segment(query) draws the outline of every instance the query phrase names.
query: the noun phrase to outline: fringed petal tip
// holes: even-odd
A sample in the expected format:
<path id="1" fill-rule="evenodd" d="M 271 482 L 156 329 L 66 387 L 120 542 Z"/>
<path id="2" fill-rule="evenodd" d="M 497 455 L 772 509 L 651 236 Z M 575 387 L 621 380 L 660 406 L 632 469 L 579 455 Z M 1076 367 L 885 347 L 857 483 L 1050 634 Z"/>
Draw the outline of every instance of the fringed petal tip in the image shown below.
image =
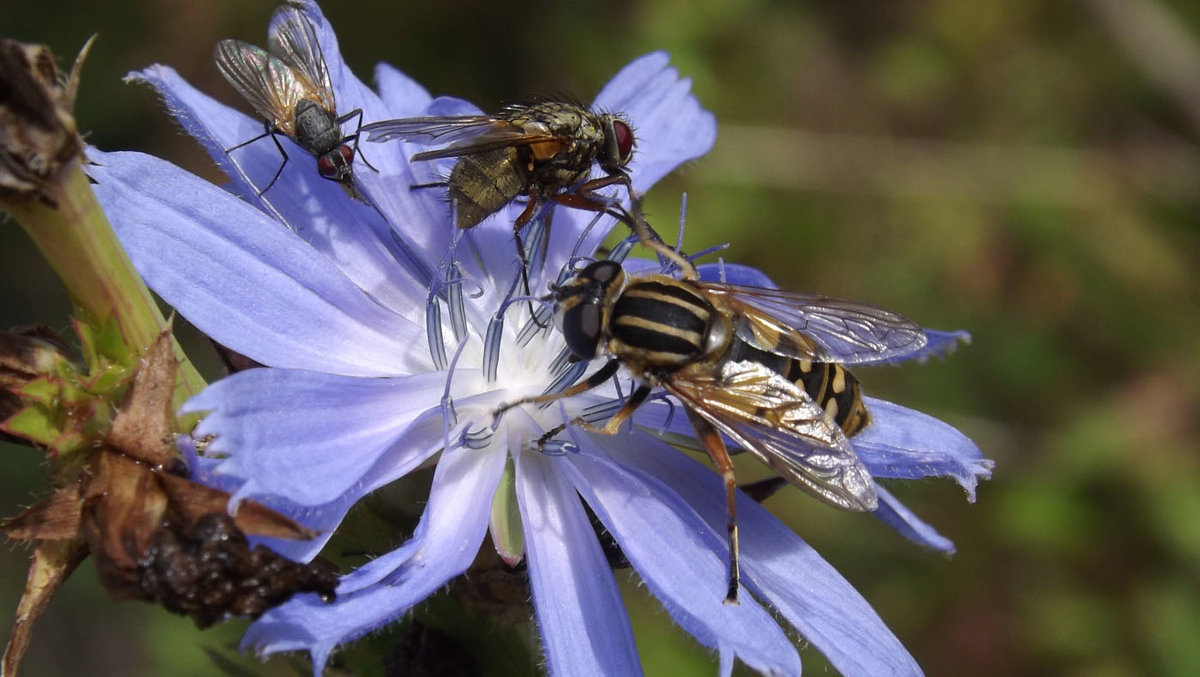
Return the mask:
<path id="1" fill-rule="evenodd" d="M 960 330 L 949 332 L 925 328 L 924 332 L 928 340 L 927 348 L 916 358 L 924 362 L 930 357 L 944 357 L 956 351 L 960 345 L 969 345 L 972 340 L 971 334 L 965 330 Z"/>
<path id="2" fill-rule="evenodd" d="M 929 415 L 886 401 L 868 397 L 863 399 L 873 417 L 869 426 L 850 440 L 854 449 L 873 476 L 883 478 L 912 479 L 934 476 L 950 476 L 967 492 L 968 500 L 974 501 L 975 489 L 979 479 L 989 479 L 993 462 L 984 458 L 982 452 L 975 443 L 952 426 Z"/>

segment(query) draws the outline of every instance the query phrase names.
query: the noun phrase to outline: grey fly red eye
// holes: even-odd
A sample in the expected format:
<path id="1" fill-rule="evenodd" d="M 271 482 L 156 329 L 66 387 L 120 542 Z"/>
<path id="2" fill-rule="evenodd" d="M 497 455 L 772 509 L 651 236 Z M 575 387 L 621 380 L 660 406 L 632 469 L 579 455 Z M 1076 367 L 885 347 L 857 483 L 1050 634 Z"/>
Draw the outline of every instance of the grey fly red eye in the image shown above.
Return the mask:
<path id="1" fill-rule="evenodd" d="M 329 155 L 324 155 L 317 159 L 317 166 L 319 174 L 325 178 L 334 178 L 337 173 L 337 168 Z"/>
<path id="2" fill-rule="evenodd" d="M 319 157 L 317 161 L 318 172 L 324 179 L 340 180 L 349 175 L 351 164 L 354 158 L 354 150 L 349 146 L 344 144 L 333 151 Z"/>
<path id="3" fill-rule="evenodd" d="M 634 142 L 633 133 L 629 126 L 622 120 L 616 119 L 613 123 L 621 165 L 627 164 L 631 159 Z"/>

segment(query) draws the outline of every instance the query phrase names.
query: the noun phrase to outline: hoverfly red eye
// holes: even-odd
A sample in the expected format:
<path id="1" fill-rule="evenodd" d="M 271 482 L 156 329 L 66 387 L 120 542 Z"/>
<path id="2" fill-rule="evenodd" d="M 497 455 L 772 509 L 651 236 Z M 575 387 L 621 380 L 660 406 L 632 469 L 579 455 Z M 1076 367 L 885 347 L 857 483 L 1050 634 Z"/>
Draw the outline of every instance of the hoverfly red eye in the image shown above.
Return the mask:
<path id="1" fill-rule="evenodd" d="M 634 142 L 632 131 L 624 121 L 618 119 L 613 121 L 613 126 L 616 138 L 620 159 L 620 163 L 623 165 L 627 164 L 631 159 Z"/>

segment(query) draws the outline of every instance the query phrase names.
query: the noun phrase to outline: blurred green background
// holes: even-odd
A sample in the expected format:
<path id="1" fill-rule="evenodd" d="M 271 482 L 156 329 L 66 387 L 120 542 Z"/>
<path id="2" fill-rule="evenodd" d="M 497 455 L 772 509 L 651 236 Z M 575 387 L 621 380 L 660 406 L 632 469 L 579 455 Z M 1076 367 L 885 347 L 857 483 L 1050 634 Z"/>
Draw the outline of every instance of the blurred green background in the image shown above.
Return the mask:
<path id="1" fill-rule="evenodd" d="M 587 101 L 625 62 L 649 50 L 666 48 L 720 124 L 717 148 L 655 189 L 646 208 L 659 225 L 676 222 L 681 192 L 688 191 L 688 249 L 730 240 L 726 259 L 760 266 L 785 287 L 853 298 L 901 310 L 928 327 L 970 329 L 975 343 L 940 362 L 858 372 L 868 392 L 940 416 L 968 433 L 998 465 L 972 505 L 949 480 L 888 485 L 959 547 L 953 559 L 921 551 L 870 518 L 836 513 L 791 490 L 767 501 L 856 585 L 931 675 L 1069 674 L 1074 675 L 1193 674 L 1200 669 L 1200 285 L 1195 272 L 1200 263 L 1200 5 L 1182 0 L 1007 0 L 916 2 L 900 7 L 871 2 L 526 2 L 517 7 L 472 0 L 454 3 L 326 2 L 347 59 L 364 79 L 386 59 L 437 93 L 463 96 L 486 108 L 537 93 L 569 92 Z M 199 87 L 245 109 L 210 64 L 211 45 L 226 36 L 262 44 L 272 3 L 142 0 L 120 3 L 24 1 L 0 5 L 0 32 L 52 46 L 65 64 L 91 32 L 101 33 L 84 74 L 77 118 L 93 145 L 149 151 L 216 179 L 210 161 L 178 129 L 147 90 L 121 84 L 123 74 L 156 61 L 170 64 Z M 88 562 L 56 598 L 37 630 L 25 674 L 210 675 L 215 669 L 205 652 L 235 645 L 240 625 L 203 633 L 148 605 L 106 602 Z M 15 224 L 0 224 L 0 326 L 43 322 L 65 332 L 69 307 L 58 283 Z M 634 580 L 625 585 L 648 674 L 712 674 L 716 664 L 669 621 Z M 35 498 L 45 473 L 38 453 L 0 445 L 0 514 L 12 515 Z M 25 552 L 9 547 L 0 552 L 0 632 L 5 634 L 24 579 Z M 294 664 L 246 662 L 255 672 L 290 673 Z M 822 658 L 808 649 L 805 666 L 822 671 Z"/>

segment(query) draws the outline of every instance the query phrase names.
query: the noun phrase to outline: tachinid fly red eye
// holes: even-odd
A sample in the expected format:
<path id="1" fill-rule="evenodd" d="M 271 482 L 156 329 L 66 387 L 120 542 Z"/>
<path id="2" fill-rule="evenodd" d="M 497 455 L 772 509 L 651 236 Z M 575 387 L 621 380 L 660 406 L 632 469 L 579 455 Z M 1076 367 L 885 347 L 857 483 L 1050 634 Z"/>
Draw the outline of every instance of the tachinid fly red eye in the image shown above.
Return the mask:
<path id="1" fill-rule="evenodd" d="M 624 121 L 618 119 L 613 122 L 620 159 L 622 165 L 627 164 L 631 158 L 634 143 L 634 139 L 632 131 Z"/>
<path id="2" fill-rule="evenodd" d="M 511 104 L 492 115 L 431 116 L 390 120 L 362 125 L 372 143 L 397 140 L 442 147 L 417 153 L 410 158 L 414 162 L 457 157 L 457 161 L 445 183 L 419 185 L 412 188 L 446 185 L 459 229 L 472 228 L 520 196 L 528 196 L 527 206 L 515 220 L 513 230 L 522 264 L 527 264 L 530 256 L 521 240 L 521 231 L 550 202 L 609 214 L 625 222 L 645 245 L 684 268 L 692 267 L 671 250 L 640 216 L 640 206 L 633 193 L 631 179 L 623 169 L 633 155 L 634 137 L 629 124 L 612 114 L 595 112 L 578 104 L 565 101 L 545 100 L 529 104 Z M 599 190 L 614 185 L 624 186 L 630 199 L 627 208 Z M 596 164 L 607 176 L 590 178 Z M 550 218 L 546 219 L 543 233 L 549 233 Z"/>

